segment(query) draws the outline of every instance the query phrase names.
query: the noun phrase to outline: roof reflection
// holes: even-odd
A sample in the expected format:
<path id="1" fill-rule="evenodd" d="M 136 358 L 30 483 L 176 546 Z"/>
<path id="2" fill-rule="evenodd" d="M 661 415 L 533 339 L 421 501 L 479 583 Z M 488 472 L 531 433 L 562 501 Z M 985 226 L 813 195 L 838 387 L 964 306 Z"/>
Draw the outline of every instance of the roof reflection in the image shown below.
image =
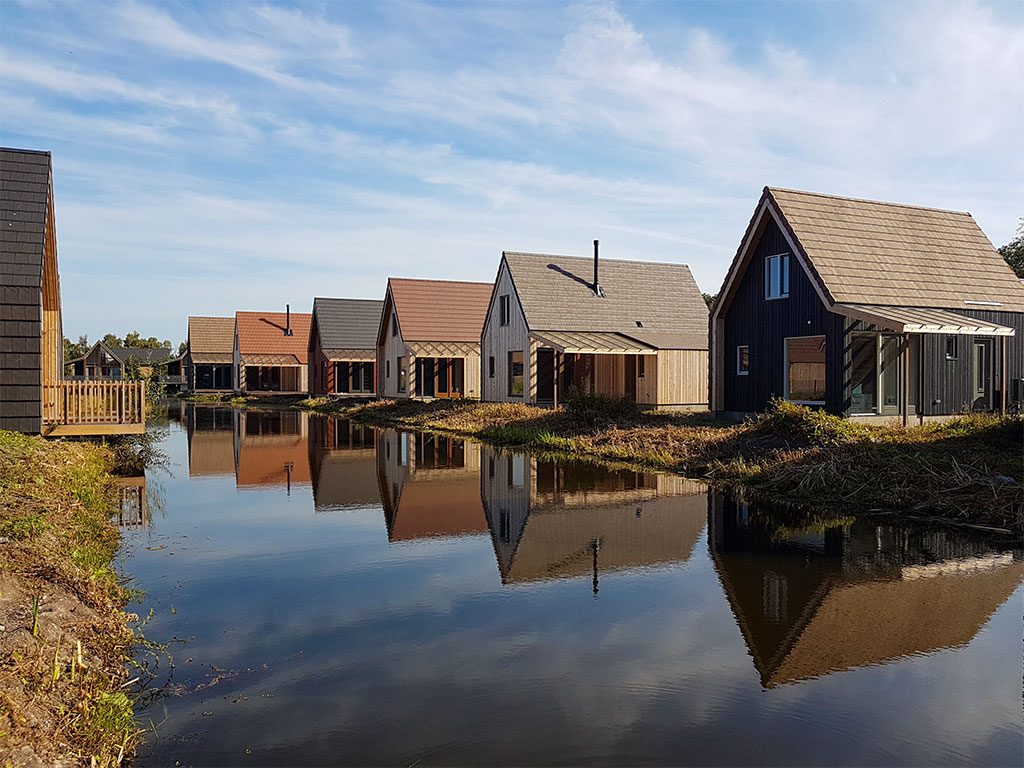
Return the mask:
<path id="1" fill-rule="evenodd" d="M 376 441 L 377 431 L 370 427 L 343 420 L 321 416 L 310 416 L 309 456 L 315 511 L 376 506 L 380 501 L 376 472 Z"/>
<path id="2" fill-rule="evenodd" d="M 867 520 L 785 527 L 766 511 L 720 494 L 711 494 L 709 505 L 709 546 L 719 577 L 764 688 L 968 644 L 1024 578 L 1024 562 L 1020 553 L 947 529 L 924 529 Z"/>

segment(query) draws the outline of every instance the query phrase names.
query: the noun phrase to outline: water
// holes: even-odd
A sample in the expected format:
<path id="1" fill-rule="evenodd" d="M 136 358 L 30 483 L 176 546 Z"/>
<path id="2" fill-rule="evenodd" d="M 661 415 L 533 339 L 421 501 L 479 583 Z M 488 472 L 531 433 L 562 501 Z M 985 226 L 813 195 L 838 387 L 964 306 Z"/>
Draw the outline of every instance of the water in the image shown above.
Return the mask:
<path id="1" fill-rule="evenodd" d="M 175 664 L 158 669 L 163 690 L 141 712 L 158 726 L 140 754 L 139 765 L 636 765 L 1020 765 L 1022 761 L 1021 619 L 1024 556 L 1008 542 L 866 519 L 834 527 L 783 525 L 778 515 L 739 503 L 682 478 L 553 463 L 464 441 L 361 427 L 323 417 L 182 406 L 165 442 L 173 470 L 148 477 L 148 505 L 126 502 L 124 570 L 147 595 L 132 610 L 154 614 L 143 630 L 149 639 L 167 644 Z"/>

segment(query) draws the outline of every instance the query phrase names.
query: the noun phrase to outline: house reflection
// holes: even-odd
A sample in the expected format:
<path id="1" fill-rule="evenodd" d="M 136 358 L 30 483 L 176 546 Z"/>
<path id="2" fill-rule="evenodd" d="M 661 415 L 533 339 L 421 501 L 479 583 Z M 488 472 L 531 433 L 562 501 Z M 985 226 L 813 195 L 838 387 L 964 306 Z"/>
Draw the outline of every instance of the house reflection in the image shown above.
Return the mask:
<path id="1" fill-rule="evenodd" d="M 1020 553 L 952 530 L 924 529 L 865 520 L 829 527 L 785 528 L 763 510 L 723 495 L 709 496 L 709 548 L 721 582 L 764 687 L 768 688 L 835 672 L 966 645 L 1024 579 L 1024 561 Z"/>
<path id="2" fill-rule="evenodd" d="M 262 487 L 284 487 L 289 494 L 295 486 L 309 485 L 311 481 L 309 455 L 307 443 L 309 418 L 308 413 L 297 411 L 243 411 L 238 414 L 235 464 L 236 468 L 236 484 L 239 489 Z"/>
<path id="3" fill-rule="evenodd" d="M 193 405 L 187 407 L 184 418 L 188 436 L 189 470 L 190 477 L 233 475 L 235 471 L 235 435 L 238 412 L 231 408 L 209 407 L 197 407 Z"/>
<path id="4" fill-rule="evenodd" d="M 145 475 L 133 477 L 118 477 L 114 479 L 112 484 L 116 495 L 117 506 L 116 523 L 118 527 L 127 529 L 144 528 L 148 523 L 148 513 Z"/>
<path id="5" fill-rule="evenodd" d="M 503 584 L 589 575 L 596 594 L 601 574 L 620 570 L 684 562 L 690 558 L 706 524 L 706 487 L 701 483 L 672 475 L 606 469 L 586 464 L 547 461 L 484 446 L 482 450 L 481 493 Z"/>
<path id="6" fill-rule="evenodd" d="M 376 468 L 376 429 L 344 420 L 321 416 L 311 416 L 309 423 L 309 457 L 315 510 L 319 512 L 339 509 L 375 506 L 380 502 Z"/>
<path id="7" fill-rule="evenodd" d="M 379 432 L 376 446 L 379 495 L 383 506 L 389 541 L 394 542 L 433 537 L 456 536 L 486 533 L 488 529 L 480 496 L 480 445 L 449 437 L 419 433 L 403 433 L 387 430 Z"/>

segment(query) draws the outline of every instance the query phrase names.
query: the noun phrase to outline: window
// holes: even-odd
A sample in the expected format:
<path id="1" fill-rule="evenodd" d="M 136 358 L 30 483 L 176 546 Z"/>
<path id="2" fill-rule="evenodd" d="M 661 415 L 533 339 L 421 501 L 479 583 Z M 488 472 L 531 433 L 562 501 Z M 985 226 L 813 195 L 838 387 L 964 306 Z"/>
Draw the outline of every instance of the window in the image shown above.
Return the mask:
<path id="1" fill-rule="evenodd" d="M 637 374 L 638 378 L 645 378 L 645 361 L 646 359 L 644 355 L 637 355 Z"/>
<path id="2" fill-rule="evenodd" d="M 495 356 L 489 356 L 488 361 L 488 378 L 495 378 Z"/>
<path id="3" fill-rule="evenodd" d="M 744 376 L 748 375 L 750 367 L 750 359 L 749 346 L 747 345 L 737 346 L 736 355 L 736 375 L 740 376 Z"/>
<path id="4" fill-rule="evenodd" d="M 789 254 L 780 254 L 767 257 L 765 261 L 765 299 L 771 299 L 787 298 L 789 294 Z"/>
<path id="5" fill-rule="evenodd" d="M 390 360 L 387 360 L 385 366 L 385 376 L 386 378 L 390 378 L 391 371 L 390 364 Z"/>
<path id="6" fill-rule="evenodd" d="M 810 336 L 806 337 L 789 338 L 785 340 L 786 380 L 786 400 L 809 404 L 823 405 L 825 401 L 825 336 Z"/>
<path id="7" fill-rule="evenodd" d="M 510 322 L 510 296 L 507 294 L 502 294 L 499 298 L 500 326 L 508 326 Z"/>
<path id="8" fill-rule="evenodd" d="M 392 336 L 394 337 L 398 335 L 398 326 L 397 315 L 393 313 L 391 320 L 391 326 Z"/>
<path id="9" fill-rule="evenodd" d="M 955 336 L 950 336 L 946 338 L 945 355 L 946 360 L 958 360 L 958 338 Z"/>
<path id="10" fill-rule="evenodd" d="M 396 359 L 396 369 L 398 373 L 398 392 L 405 392 L 407 383 L 407 372 L 405 367 L 403 366 L 401 357 Z"/>
<path id="11" fill-rule="evenodd" d="M 511 520 L 509 511 L 506 509 L 501 509 L 499 513 L 499 538 L 504 543 L 509 543 L 511 540 Z"/>
<path id="12" fill-rule="evenodd" d="M 522 351 L 510 351 L 508 354 L 508 395 L 515 397 L 522 397 L 524 392 L 524 357 Z"/>
<path id="13" fill-rule="evenodd" d="M 877 366 L 878 348 L 878 340 L 876 334 L 857 334 L 852 337 L 850 373 L 851 377 L 851 392 L 850 413 L 859 414 L 869 414 L 876 412 L 878 370 Z"/>

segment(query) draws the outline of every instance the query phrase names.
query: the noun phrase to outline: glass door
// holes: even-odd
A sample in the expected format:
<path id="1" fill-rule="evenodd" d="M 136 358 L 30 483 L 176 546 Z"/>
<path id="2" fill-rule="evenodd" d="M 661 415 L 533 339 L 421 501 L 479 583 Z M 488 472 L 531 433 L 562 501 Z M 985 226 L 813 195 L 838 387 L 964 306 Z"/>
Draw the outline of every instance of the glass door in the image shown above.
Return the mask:
<path id="1" fill-rule="evenodd" d="M 988 340 L 976 340 L 972 346 L 972 409 L 986 411 L 992 409 L 992 362 L 993 358 L 992 351 L 992 342 Z"/>
<path id="2" fill-rule="evenodd" d="M 900 406 L 902 384 L 901 343 L 900 337 L 884 335 L 881 338 L 879 353 L 880 400 L 879 405 L 879 413 L 886 415 L 899 415 L 901 411 Z"/>

